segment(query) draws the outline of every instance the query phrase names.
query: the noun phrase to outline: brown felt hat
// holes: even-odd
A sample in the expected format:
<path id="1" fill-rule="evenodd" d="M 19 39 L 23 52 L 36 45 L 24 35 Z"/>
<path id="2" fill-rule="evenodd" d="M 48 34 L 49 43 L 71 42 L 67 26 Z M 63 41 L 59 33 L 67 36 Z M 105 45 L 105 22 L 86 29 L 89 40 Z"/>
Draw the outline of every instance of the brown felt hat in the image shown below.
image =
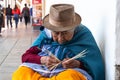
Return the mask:
<path id="1" fill-rule="evenodd" d="M 78 14 L 74 12 L 74 6 L 70 4 L 55 4 L 51 6 L 50 9 L 50 13 L 44 17 L 43 22 L 43 26 L 53 31 L 64 31 L 72 29 L 79 25 L 81 22 L 81 18 L 79 14 L 78 16 Z"/>

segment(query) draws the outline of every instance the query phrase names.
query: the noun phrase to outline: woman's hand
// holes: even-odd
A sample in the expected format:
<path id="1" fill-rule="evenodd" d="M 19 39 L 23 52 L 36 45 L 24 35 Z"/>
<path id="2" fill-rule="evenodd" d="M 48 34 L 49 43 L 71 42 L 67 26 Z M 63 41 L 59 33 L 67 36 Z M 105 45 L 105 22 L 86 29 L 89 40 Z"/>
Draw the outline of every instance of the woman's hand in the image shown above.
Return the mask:
<path id="1" fill-rule="evenodd" d="M 51 56 L 45 56 L 41 57 L 41 64 L 43 64 L 47 66 L 49 69 L 52 65 L 53 66 L 56 64 L 60 62 L 61 61 L 59 61 L 55 58 Z"/>
<path id="2" fill-rule="evenodd" d="M 76 60 L 72 60 L 66 61 L 70 58 L 67 58 L 63 60 L 62 63 L 63 68 L 76 68 L 80 67 L 80 61 Z"/>

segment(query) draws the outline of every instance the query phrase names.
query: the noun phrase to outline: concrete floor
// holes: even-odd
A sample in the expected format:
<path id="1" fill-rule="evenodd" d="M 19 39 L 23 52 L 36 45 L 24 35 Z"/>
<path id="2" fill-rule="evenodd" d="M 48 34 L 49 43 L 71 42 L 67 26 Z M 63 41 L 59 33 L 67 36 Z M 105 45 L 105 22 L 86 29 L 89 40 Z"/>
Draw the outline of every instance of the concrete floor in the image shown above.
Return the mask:
<path id="1" fill-rule="evenodd" d="M 31 44 L 37 36 L 39 34 L 39 30 L 33 30 L 33 29 L 30 25 L 30 23 L 27 27 L 27 28 L 25 27 L 23 22 L 21 23 L 19 23 L 19 25 L 17 29 L 16 30 L 13 26 L 12 30 L 11 28 L 7 29 L 4 29 L 2 32 L 2 36 L 0 36 L 0 80 L 11 80 L 12 73 L 16 70 L 21 63 L 21 55 L 29 48 Z"/>

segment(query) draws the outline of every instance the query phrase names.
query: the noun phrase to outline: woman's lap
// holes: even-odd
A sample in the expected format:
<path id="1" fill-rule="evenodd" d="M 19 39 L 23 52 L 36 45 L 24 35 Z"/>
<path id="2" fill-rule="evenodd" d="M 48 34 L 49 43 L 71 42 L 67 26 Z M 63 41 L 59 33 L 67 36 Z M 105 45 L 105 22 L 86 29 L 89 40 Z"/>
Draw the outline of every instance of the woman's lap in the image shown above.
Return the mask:
<path id="1" fill-rule="evenodd" d="M 23 66 L 20 67 L 14 72 L 12 76 L 12 80 L 85 80 L 87 79 L 83 76 L 85 75 L 83 75 L 79 72 L 72 69 L 68 69 L 62 72 L 57 75 L 50 78 L 47 78 L 42 76 L 38 73 L 27 67 Z"/>

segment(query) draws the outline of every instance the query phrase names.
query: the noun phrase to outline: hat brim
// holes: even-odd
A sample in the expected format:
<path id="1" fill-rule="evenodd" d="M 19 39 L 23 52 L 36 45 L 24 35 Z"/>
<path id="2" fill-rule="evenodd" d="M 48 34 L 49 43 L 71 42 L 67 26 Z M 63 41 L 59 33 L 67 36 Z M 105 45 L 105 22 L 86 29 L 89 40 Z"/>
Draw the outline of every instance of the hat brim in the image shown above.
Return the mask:
<path id="1" fill-rule="evenodd" d="M 76 12 L 75 15 L 75 19 L 73 23 L 71 24 L 73 25 L 69 25 L 65 27 L 59 26 L 61 27 L 57 26 L 57 27 L 49 23 L 49 14 L 44 17 L 43 21 L 43 25 L 44 27 L 49 29 L 53 31 L 66 31 L 72 29 L 76 27 L 81 23 L 81 19 L 80 14 L 79 16 Z"/>

